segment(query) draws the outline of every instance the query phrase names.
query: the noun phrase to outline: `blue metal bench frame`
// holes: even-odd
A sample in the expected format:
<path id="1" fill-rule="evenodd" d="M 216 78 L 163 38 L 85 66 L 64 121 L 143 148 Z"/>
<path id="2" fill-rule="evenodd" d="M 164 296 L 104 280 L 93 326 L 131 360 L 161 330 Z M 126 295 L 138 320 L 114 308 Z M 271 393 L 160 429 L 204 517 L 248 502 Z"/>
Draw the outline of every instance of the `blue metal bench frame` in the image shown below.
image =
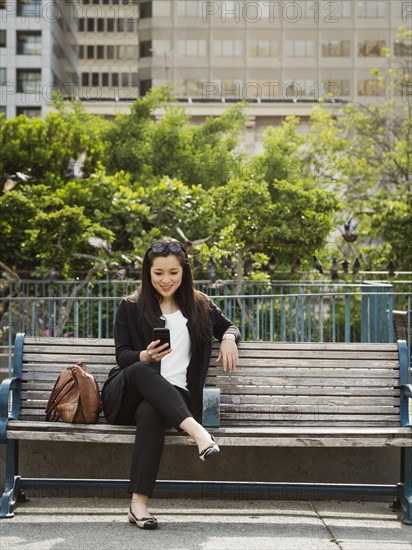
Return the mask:
<path id="1" fill-rule="evenodd" d="M 269 498 L 284 497 L 289 494 L 314 495 L 318 498 L 329 498 L 332 493 L 335 499 L 337 495 L 351 495 L 358 499 L 359 494 L 366 495 L 397 496 L 395 504 L 404 511 L 403 523 L 412 525 L 412 442 L 410 447 L 401 447 L 401 482 L 397 485 L 363 485 L 341 484 L 222 482 L 172 481 L 157 481 L 156 486 L 157 494 L 171 490 L 192 493 L 200 489 L 204 492 L 210 491 L 214 496 L 223 494 L 227 495 L 240 490 L 246 495 L 251 494 L 258 488 L 260 495 L 267 494 Z M 115 488 L 126 488 L 128 482 L 124 480 L 85 479 L 44 479 L 22 478 L 19 474 L 19 439 L 7 439 L 7 420 L 19 420 L 20 411 L 21 383 L 24 334 L 17 334 L 15 343 L 14 366 L 13 377 L 3 380 L 0 389 L 0 443 L 6 444 L 6 466 L 5 485 L 0 507 L 0 518 L 13 518 L 16 501 L 25 501 L 24 490 L 34 488 Z M 410 354 L 405 341 L 398 341 L 398 346 L 400 369 L 400 427 L 412 427 L 409 412 L 409 401 L 412 397 L 412 384 L 410 378 Z"/>

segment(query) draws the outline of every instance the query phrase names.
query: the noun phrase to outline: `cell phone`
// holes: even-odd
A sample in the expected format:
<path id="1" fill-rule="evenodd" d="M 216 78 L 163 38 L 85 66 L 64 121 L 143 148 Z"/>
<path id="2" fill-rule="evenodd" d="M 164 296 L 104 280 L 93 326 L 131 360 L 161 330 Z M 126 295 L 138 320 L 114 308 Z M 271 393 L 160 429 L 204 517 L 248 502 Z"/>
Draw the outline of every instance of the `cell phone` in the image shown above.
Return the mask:
<path id="1" fill-rule="evenodd" d="M 153 341 L 160 340 L 160 343 L 155 347 L 159 347 L 165 343 L 169 343 L 169 349 L 171 347 L 170 336 L 170 329 L 166 328 L 157 327 L 153 329 Z"/>

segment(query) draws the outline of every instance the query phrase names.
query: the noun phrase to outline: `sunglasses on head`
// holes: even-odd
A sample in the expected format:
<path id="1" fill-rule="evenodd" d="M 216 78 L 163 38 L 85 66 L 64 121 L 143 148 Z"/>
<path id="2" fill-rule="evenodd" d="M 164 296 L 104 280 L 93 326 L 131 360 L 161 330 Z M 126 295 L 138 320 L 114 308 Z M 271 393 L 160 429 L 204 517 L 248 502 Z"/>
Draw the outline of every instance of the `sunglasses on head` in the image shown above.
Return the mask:
<path id="1" fill-rule="evenodd" d="M 183 251 L 185 251 L 180 243 L 181 242 L 173 241 L 171 242 L 157 242 L 152 244 L 150 248 L 155 254 L 159 254 L 163 253 L 166 249 L 173 253 L 179 253 Z"/>

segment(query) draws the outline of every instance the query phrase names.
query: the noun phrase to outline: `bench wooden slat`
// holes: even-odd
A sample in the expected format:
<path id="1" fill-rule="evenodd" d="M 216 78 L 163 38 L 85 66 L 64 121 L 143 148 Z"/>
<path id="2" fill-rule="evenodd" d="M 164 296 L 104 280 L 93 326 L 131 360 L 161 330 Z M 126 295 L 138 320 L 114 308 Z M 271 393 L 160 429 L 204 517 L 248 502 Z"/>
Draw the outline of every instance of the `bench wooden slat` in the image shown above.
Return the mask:
<path id="1" fill-rule="evenodd" d="M 317 348 L 334 350 L 339 349 L 356 349 L 354 350 L 362 349 L 367 351 L 372 349 L 391 350 L 396 350 L 397 346 L 393 343 L 382 343 L 378 342 L 372 343 L 344 342 L 272 342 L 251 340 L 240 342 L 239 347 L 242 349 L 278 349 L 307 350 L 312 351 L 315 343 Z M 36 337 L 25 335 L 24 342 L 24 347 L 28 349 L 31 345 L 52 346 L 68 345 L 76 347 L 82 345 L 89 346 L 115 346 L 112 338 L 106 338 L 44 337 Z"/>
<path id="2" fill-rule="evenodd" d="M 274 365 L 266 364 L 260 364 L 250 365 L 241 360 L 237 370 L 244 375 L 266 376 L 269 371 L 285 374 L 286 376 L 303 373 L 309 376 L 328 376 L 330 372 L 337 376 L 345 373 L 349 373 L 353 376 L 363 376 L 370 373 L 379 377 L 395 377 L 399 376 L 399 368 L 395 362 L 388 362 L 384 365 L 377 365 L 372 362 L 353 365 L 349 363 L 337 366 L 332 363 L 326 365 L 321 363 L 314 363 L 310 365 L 302 364 L 279 363 Z M 36 364 L 32 362 L 23 364 L 22 369 L 22 373 L 53 373 L 57 376 L 62 370 L 73 363 L 64 364 L 55 362 L 51 363 L 40 363 Z M 92 364 L 89 362 L 85 361 L 86 365 L 95 376 L 102 375 L 107 377 L 108 372 L 115 365 L 113 358 L 105 360 L 98 364 Z M 210 367 L 208 376 L 211 377 L 217 374 L 221 373 L 221 367 Z"/>
<path id="3" fill-rule="evenodd" d="M 114 348 L 108 348 L 96 349 L 89 347 L 85 347 L 72 349 L 65 347 L 55 351 L 38 348 L 36 352 L 25 349 L 23 357 L 24 363 L 29 359 L 33 361 L 56 359 L 63 357 L 65 362 L 71 361 L 72 356 L 75 363 L 78 356 L 84 357 L 90 356 L 89 360 L 94 361 L 100 356 L 105 357 L 109 356 L 114 358 Z M 396 361 L 397 355 L 397 350 L 386 351 L 371 351 L 367 354 L 360 351 L 348 351 L 316 350 L 311 357 L 317 360 L 340 360 L 344 361 L 353 360 L 378 361 L 383 360 Z M 260 355 L 257 351 L 247 353 L 242 348 L 242 357 L 246 361 L 259 360 L 292 360 L 299 361 L 308 359 L 306 350 L 263 350 Z M 212 359 L 217 357 L 217 351 L 211 355 Z"/>
<path id="4" fill-rule="evenodd" d="M 212 430 L 219 445 L 226 446 L 234 445 L 239 446 L 286 446 L 297 447 L 320 446 L 331 447 L 335 446 L 364 447 L 373 447 L 410 446 L 410 430 L 397 427 L 365 427 L 353 428 L 342 426 L 335 428 L 295 426 L 291 431 L 291 427 L 271 427 L 260 426 L 224 427 Z M 9 425 L 8 436 L 13 439 L 102 442 L 121 443 L 134 443 L 134 427 L 108 425 L 104 424 L 82 425 L 73 425 L 60 422 L 55 423 L 10 421 Z M 193 445 L 192 441 L 184 434 L 169 432 L 166 438 L 166 444 L 180 444 Z"/>
<path id="5" fill-rule="evenodd" d="M 272 403 L 286 404 L 290 402 L 290 398 L 282 394 L 274 395 L 245 395 L 221 394 L 221 403 L 259 403 L 274 404 Z M 399 401 L 394 397 L 378 396 L 372 395 L 360 397 L 349 395 L 342 402 L 346 405 L 365 405 L 366 403 L 370 406 L 399 406 Z M 47 401 L 50 395 L 50 390 L 37 390 L 33 389 L 21 391 L 22 406 L 24 407 L 27 400 L 38 402 L 42 402 Z M 325 395 L 318 395 L 315 400 L 312 396 L 299 396 L 299 402 L 306 404 L 329 402 L 331 398 L 337 396 Z"/>
<path id="6" fill-rule="evenodd" d="M 395 386 L 400 383 L 395 378 L 391 379 L 377 378 L 365 378 L 361 379 L 355 378 L 334 378 L 330 377 L 320 378 L 316 378 L 306 377 L 302 378 L 296 377 L 283 377 L 274 375 L 270 377 L 269 376 L 257 378 L 245 376 L 243 378 L 240 374 L 229 378 L 222 376 L 216 376 L 216 385 L 222 388 L 223 386 L 230 385 L 232 388 L 234 385 L 241 386 L 253 385 L 256 386 L 292 386 L 296 387 L 313 386 L 330 387 L 343 386 L 357 386 L 362 387 L 385 386 Z"/>
<path id="7" fill-rule="evenodd" d="M 399 398 L 399 388 L 394 387 L 390 388 L 386 387 L 365 388 L 345 387 L 347 386 L 328 388 L 326 393 L 324 388 L 320 386 L 316 387 L 307 386 L 305 389 L 305 395 L 310 396 L 320 396 L 325 395 L 333 397 L 338 396 L 344 397 L 351 396 L 384 396 L 386 397 L 391 396 Z M 265 386 L 248 386 L 236 387 L 226 386 L 221 388 L 224 394 L 231 395 L 274 395 L 293 396 L 301 394 L 300 388 L 293 386 L 289 387 L 275 386 L 277 387 Z M 27 392 L 27 388 L 51 392 L 51 386 L 50 382 L 40 381 L 32 382 L 22 381 L 22 389 Z"/>
<path id="8" fill-rule="evenodd" d="M 389 370 L 355 369 L 330 369 L 326 370 L 322 369 L 318 370 L 296 369 L 284 369 L 280 368 L 271 370 L 258 368 L 252 369 L 239 367 L 236 374 L 229 379 L 221 373 L 216 372 L 215 381 L 218 386 L 223 377 L 230 383 L 238 383 L 238 385 L 245 385 L 245 382 L 239 382 L 240 379 L 248 381 L 253 380 L 255 385 L 260 385 L 265 384 L 267 380 L 288 380 L 292 381 L 298 379 L 303 383 L 304 379 L 313 380 L 325 380 L 326 386 L 333 385 L 335 380 L 363 380 L 366 386 L 370 385 L 370 380 L 383 380 L 389 385 L 396 385 L 400 375 L 395 371 Z M 60 373 L 62 369 L 58 369 L 54 372 L 50 372 L 43 369 L 39 370 L 29 370 L 23 369 L 23 375 L 25 375 L 33 381 L 40 380 L 55 380 Z M 101 373 L 95 370 L 91 371 L 99 382 L 103 382 L 107 377 L 108 371 Z M 212 375 L 209 375 L 209 381 L 212 381 Z"/>

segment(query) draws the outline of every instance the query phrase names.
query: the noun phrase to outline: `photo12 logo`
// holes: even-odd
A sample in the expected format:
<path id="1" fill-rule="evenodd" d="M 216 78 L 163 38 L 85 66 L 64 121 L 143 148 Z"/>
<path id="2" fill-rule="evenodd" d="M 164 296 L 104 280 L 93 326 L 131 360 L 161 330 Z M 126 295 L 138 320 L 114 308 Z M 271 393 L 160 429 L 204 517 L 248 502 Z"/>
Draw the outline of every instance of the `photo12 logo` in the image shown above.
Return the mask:
<path id="1" fill-rule="evenodd" d="M 316 82 L 312 81 L 304 89 L 298 81 L 289 81 L 282 83 L 276 80 L 269 80 L 265 82 L 248 81 L 244 83 L 239 80 L 231 81 L 211 81 L 202 83 L 202 100 L 241 101 L 260 101 L 267 100 L 272 101 L 276 99 L 288 101 L 297 101 L 304 98 L 316 101 L 323 99 L 333 100 L 340 90 L 338 83 L 333 81 L 321 82 Z"/>
<path id="2" fill-rule="evenodd" d="M 105 12 L 101 5 L 97 2 L 92 3 L 86 2 L 82 3 L 81 0 L 36 0 L 28 2 L 19 2 L 8 0 L 4 1 L 4 9 L 0 9 L 1 19 L 3 23 L 7 23 L 8 19 L 19 17 L 21 22 L 32 21 L 38 22 L 43 21 L 52 23 L 64 20 L 77 24 L 79 17 L 96 20 L 105 17 Z M 138 6 L 131 0 L 125 2 L 106 2 L 108 12 L 113 19 L 132 19 L 137 20 L 138 16 Z"/>
<path id="3" fill-rule="evenodd" d="M 305 18 L 312 18 L 315 23 L 322 21 L 324 23 L 338 23 L 339 21 L 341 7 L 340 2 L 334 1 L 318 2 L 320 1 L 292 1 L 282 2 L 279 0 L 255 1 L 224 1 L 210 0 L 202 2 L 202 22 L 207 23 L 214 17 L 218 17 L 223 24 L 228 21 L 237 22 L 256 23 L 264 19 L 272 23 L 280 18 L 289 23 L 295 23 Z"/>

